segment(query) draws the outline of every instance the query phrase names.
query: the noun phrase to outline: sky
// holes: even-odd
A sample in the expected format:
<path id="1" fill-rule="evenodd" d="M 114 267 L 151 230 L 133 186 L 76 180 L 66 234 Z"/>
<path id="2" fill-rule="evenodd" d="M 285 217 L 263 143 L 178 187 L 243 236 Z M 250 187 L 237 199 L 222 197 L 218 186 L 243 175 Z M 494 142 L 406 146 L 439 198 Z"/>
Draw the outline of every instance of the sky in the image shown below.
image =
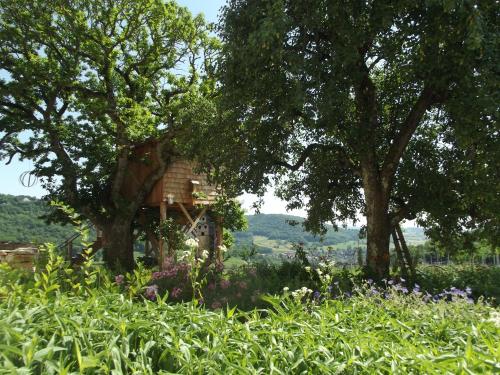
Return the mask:
<path id="1" fill-rule="evenodd" d="M 29 161 L 21 161 L 14 159 L 9 165 L 5 165 L 5 161 L 0 162 L 0 193 L 4 194 L 21 195 L 40 197 L 46 194 L 39 182 L 31 187 L 24 187 L 19 180 L 20 176 L 23 172 L 32 170 L 33 164 Z M 217 22 L 220 8 L 225 4 L 225 0 L 177 0 L 178 4 L 185 6 L 194 14 L 203 13 L 207 21 L 212 22 Z M 278 213 L 282 214 L 286 213 L 295 215 L 305 217 L 305 211 L 301 210 L 296 210 L 287 212 L 285 208 L 286 203 L 274 197 L 272 188 L 264 197 L 264 204 L 259 212 L 268 214 L 271 213 Z M 256 198 L 254 195 L 246 194 L 239 198 L 248 213 L 253 213 L 251 207 Z"/>

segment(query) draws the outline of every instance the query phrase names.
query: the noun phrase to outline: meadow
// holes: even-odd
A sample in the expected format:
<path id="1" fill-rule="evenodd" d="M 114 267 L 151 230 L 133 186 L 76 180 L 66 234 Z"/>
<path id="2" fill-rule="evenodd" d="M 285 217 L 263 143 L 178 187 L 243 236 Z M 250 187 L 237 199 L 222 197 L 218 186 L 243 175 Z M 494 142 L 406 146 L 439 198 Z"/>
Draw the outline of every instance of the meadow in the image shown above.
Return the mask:
<path id="1" fill-rule="evenodd" d="M 297 259 L 279 266 L 256 266 L 211 273 L 200 267 L 193 288 L 188 290 L 190 270 L 183 276 L 182 262 L 160 273 L 140 267 L 131 274 L 112 274 L 90 260 L 78 269 L 70 268 L 61 257 L 49 251 L 48 258 L 35 273 L 0 267 L 0 373 L 5 374 L 161 374 L 176 373 L 199 374 L 320 374 L 423 373 L 427 374 L 494 373 L 500 370 L 500 310 L 469 287 L 462 289 L 450 285 L 443 291 L 438 285 L 432 294 L 419 284 L 410 285 L 397 277 L 376 285 L 370 280 L 363 280 L 356 270 L 337 269 L 334 264 L 320 264 L 312 268 L 304 267 Z M 434 278 L 443 279 L 443 271 L 453 283 L 468 282 L 473 270 L 468 274 L 450 268 L 441 268 L 439 276 L 429 269 L 421 272 L 421 279 L 432 285 Z M 481 283 L 498 283 L 498 269 L 491 268 L 474 273 Z M 176 295 L 174 283 L 178 287 L 183 279 L 186 290 Z"/>

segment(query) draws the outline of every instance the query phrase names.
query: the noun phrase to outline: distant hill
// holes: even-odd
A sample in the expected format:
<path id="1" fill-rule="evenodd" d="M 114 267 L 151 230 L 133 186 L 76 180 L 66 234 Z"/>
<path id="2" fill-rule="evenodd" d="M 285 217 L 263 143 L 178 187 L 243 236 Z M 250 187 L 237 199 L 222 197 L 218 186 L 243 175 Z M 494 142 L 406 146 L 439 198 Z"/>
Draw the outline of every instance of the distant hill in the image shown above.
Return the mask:
<path id="1" fill-rule="evenodd" d="M 286 241 L 292 243 L 317 244 L 323 246 L 329 246 L 350 241 L 358 241 L 358 229 L 342 229 L 335 231 L 330 225 L 325 236 L 321 237 L 317 236 L 305 231 L 302 226 L 304 219 L 296 216 L 277 214 L 260 214 L 256 215 L 247 215 L 249 225 L 249 229 L 244 232 L 234 232 L 235 237 L 238 242 L 247 242 L 250 237 L 265 237 L 270 240 L 279 241 Z M 289 225 L 294 222 L 297 225 Z"/>
<path id="2" fill-rule="evenodd" d="M 47 203 L 37 198 L 26 196 L 17 196 L 0 194 L 0 241 L 5 242 L 29 242 L 40 243 L 49 242 L 60 243 L 75 233 L 73 228 L 69 225 L 65 226 L 53 224 L 49 225 L 40 217 L 48 212 Z"/>
<path id="3" fill-rule="evenodd" d="M 327 233 L 322 237 L 314 235 L 304 230 L 301 224 L 305 219 L 296 216 L 277 214 L 260 214 L 258 215 L 248 215 L 249 229 L 244 232 L 235 232 L 236 248 L 253 246 L 256 247 L 258 252 L 262 254 L 277 254 L 291 251 L 295 243 L 303 243 L 305 248 L 323 251 L 330 250 L 335 250 L 336 255 L 344 260 L 348 258 L 352 260 L 355 255 L 356 249 L 366 247 L 366 239 L 359 239 L 359 229 L 354 228 L 334 230 L 332 226 L 327 226 Z M 423 243 L 427 240 L 425 236 L 422 228 L 404 228 L 405 236 L 408 244 L 419 244 Z M 290 221 L 299 225 L 289 225 Z"/>
<path id="4" fill-rule="evenodd" d="M 276 253 L 290 251 L 294 243 L 302 243 L 309 248 L 344 250 L 349 251 L 365 244 L 364 240 L 358 240 L 358 229 L 341 229 L 337 232 L 330 226 L 325 236 L 321 238 L 305 231 L 300 224 L 304 219 L 296 216 L 277 214 L 260 214 L 258 215 L 248 215 L 249 229 L 244 232 L 235 232 L 236 247 L 257 245 L 261 253 Z M 25 242 L 33 242 L 38 243 L 49 242 L 60 243 L 73 234 L 75 230 L 70 226 L 65 226 L 53 224 L 49 225 L 39 218 L 48 212 L 49 208 L 44 201 L 33 197 L 6 195 L 0 194 L 0 241 Z M 423 243 L 426 239 L 421 228 L 405 228 L 407 241 L 411 244 Z M 295 222 L 300 225 L 291 226 L 289 222 Z"/>

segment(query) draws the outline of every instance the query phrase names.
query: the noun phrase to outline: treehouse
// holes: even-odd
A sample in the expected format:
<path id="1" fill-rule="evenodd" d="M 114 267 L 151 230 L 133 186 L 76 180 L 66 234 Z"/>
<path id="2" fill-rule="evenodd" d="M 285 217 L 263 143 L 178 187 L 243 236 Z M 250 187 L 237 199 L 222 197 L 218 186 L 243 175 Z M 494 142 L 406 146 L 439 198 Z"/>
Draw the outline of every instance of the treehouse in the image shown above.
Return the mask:
<path id="1" fill-rule="evenodd" d="M 208 182 L 206 176 L 195 171 L 196 167 L 195 163 L 181 158 L 173 158 L 168 165 L 164 174 L 156 183 L 145 200 L 143 212 L 156 210 L 161 221 L 171 218 L 182 227 L 185 234 L 189 237 L 197 239 L 199 243 L 199 248 L 209 250 L 212 256 L 220 256 L 217 250 L 222 243 L 222 221 L 213 215 L 210 208 L 215 202 L 218 196 L 218 189 Z M 124 196 L 132 196 L 138 192 L 150 174 L 154 173 L 159 165 L 156 149 L 157 142 L 150 142 L 136 147 L 134 151 L 134 157 L 127 170 Z M 157 238 L 150 230 L 145 229 L 147 234 L 146 245 L 146 254 L 150 253 L 150 246 L 156 250 L 160 264 L 165 255 L 171 255 L 175 249 L 167 248 L 161 238 Z M 146 224 L 146 214 L 139 219 Z"/>

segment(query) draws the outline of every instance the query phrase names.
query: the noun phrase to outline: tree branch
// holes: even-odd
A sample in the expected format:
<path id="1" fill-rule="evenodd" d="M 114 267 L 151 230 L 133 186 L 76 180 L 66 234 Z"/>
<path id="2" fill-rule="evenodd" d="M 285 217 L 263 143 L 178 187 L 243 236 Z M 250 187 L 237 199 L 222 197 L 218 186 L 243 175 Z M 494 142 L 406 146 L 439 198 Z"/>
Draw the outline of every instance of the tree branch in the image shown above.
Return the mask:
<path id="1" fill-rule="evenodd" d="M 426 112 L 434 102 L 434 91 L 429 87 L 424 87 L 419 97 L 415 103 L 390 147 L 383 164 L 382 169 L 382 179 L 386 188 L 390 187 L 401 158 L 404 151 Z"/>

